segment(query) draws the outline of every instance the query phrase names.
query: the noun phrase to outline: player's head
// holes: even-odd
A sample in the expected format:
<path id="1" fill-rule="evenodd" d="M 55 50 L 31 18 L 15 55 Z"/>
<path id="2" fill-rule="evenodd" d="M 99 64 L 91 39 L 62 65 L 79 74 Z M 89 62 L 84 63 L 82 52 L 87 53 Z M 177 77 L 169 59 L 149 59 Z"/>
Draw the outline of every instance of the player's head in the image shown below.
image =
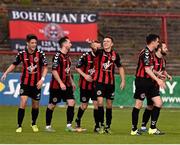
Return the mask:
<path id="1" fill-rule="evenodd" d="M 26 37 L 26 41 L 28 49 L 31 49 L 29 50 L 34 51 L 35 50 L 37 46 L 37 42 L 38 40 L 37 36 L 36 36 L 33 34 L 28 34 Z"/>
<path id="2" fill-rule="evenodd" d="M 60 46 L 60 48 L 66 48 L 67 50 L 71 50 L 70 49 L 72 45 L 70 39 L 66 36 L 64 37 L 63 37 L 58 41 Z"/>
<path id="3" fill-rule="evenodd" d="M 151 45 L 154 49 L 158 47 L 157 46 L 159 45 L 160 38 L 159 35 L 154 34 L 150 34 L 146 37 L 146 41 L 147 45 Z"/>
<path id="4" fill-rule="evenodd" d="M 114 41 L 112 37 L 110 36 L 105 36 L 103 40 L 103 46 L 104 50 L 111 49 L 113 45 L 113 41 Z"/>
<path id="5" fill-rule="evenodd" d="M 90 46 L 93 51 L 97 51 L 96 50 L 101 48 L 101 42 L 98 40 L 94 40 L 96 41 L 92 41 L 90 45 Z"/>
<path id="6" fill-rule="evenodd" d="M 160 51 L 160 53 L 164 56 L 166 56 L 168 52 L 168 49 L 166 44 L 163 40 L 158 46 L 156 50 L 156 51 Z"/>

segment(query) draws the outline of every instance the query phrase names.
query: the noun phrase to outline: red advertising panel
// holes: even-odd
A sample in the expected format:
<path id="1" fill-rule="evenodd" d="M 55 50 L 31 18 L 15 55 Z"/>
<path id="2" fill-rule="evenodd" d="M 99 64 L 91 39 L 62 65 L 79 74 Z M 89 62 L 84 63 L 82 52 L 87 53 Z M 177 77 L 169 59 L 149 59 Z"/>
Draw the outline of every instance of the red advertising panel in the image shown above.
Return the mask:
<path id="1" fill-rule="evenodd" d="M 82 52 L 87 51 L 88 47 L 89 47 L 85 40 L 89 38 L 90 40 L 97 39 L 97 14 L 95 13 L 79 13 L 47 12 L 30 11 L 16 10 L 10 10 L 9 13 L 9 19 L 10 17 L 9 23 L 10 37 L 12 49 L 15 49 L 20 50 L 25 48 L 25 39 L 27 34 L 35 34 L 38 38 L 38 47 L 44 51 L 57 51 L 59 48 L 58 41 L 61 37 L 66 36 L 68 36 L 72 42 L 73 46 L 72 47 L 71 52 Z"/>

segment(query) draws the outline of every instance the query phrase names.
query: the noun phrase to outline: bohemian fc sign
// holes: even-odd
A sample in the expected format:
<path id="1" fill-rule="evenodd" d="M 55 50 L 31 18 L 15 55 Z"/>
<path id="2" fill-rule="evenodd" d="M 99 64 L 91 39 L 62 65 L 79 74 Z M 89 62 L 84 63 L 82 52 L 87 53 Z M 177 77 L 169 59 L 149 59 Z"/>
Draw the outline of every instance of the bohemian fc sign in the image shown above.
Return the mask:
<path id="1" fill-rule="evenodd" d="M 9 22 L 10 36 L 12 49 L 21 50 L 25 48 L 25 39 L 27 34 L 34 34 L 38 37 L 39 41 L 38 43 L 38 47 L 44 51 L 57 51 L 59 47 L 58 43 L 57 43 L 60 38 L 64 36 L 68 36 L 71 40 L 73 45 L 71 51 L 72 52 L 82 52 L 87 51 L 89 46 L 88 45 L 85 41 L 88 38 L 93 39 L 97 39 L 97 14 L 95 13 L 78 13 L 50 12 L 34 11 L 14 10 L 10 10 L 9 13 Z"/>

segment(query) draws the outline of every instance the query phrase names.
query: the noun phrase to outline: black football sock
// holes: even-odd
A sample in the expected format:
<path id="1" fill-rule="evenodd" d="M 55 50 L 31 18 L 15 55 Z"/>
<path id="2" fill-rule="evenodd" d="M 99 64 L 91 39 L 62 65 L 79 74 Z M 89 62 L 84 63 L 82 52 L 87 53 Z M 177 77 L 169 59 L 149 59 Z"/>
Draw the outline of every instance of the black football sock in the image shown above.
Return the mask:
<path id="1" fill-rule="evenodd" d="M 81 119 L 83 115 L 85 110 L 82 110 L 81 107 L 79 107 L 77 117 L 78 120 L 82 120 Z"/>
<path id="2" fill-rule="evenodd" d="M 47 107 L 46 112 L 46 126 L 50 126 L 51 124 L 53 114 L 53 110 L 52 110 Z"/>
<path id="3" fill-rule="evenodd" d="M 152 111 L 151 118 L 151 129 L 155 129 L 156 128 L 156 124 L 159 117 L 160 111 L 161 108 L 154 106 Z"/>
<path id="4" fill-rule="evenodd" d="M 25 114 L 25 109 L 19 108 L 18 111 L 18 127 L 21 127 L 22 126 L 22 122 Z"/>
<path id="5" fill-rule="evenodd" d="M 152 110 L 149 110 L 146 108 L 143 114 L 142 125 L 142 127 L 146 127 L 147 124 L 150 118 Z"/>
<path id="6" fill-rule="evenodd" d="M 98 107 L 98 111 L 99 121 L 102 127 L 103 125 L 104 127 L 104 110 L 103 106 L 99 106 L 101 107 Z"/>
<path id="7" fill-rule="evenodd" d="M 36 123 L 37 118 L 39 113 L 39 109 L 34 109 L 33 107 L 31 111 L 32 119 L 32 125 L 35 125 Z"/>
<path id="8" fill-rule="evenodd" d="M 83 115 L 85 110 L 82 110 L 81 106 L 80 108 L 79 106 L 77 117 L 75 121 L 76 121 L 76 127 L 80 127 L 81 125 L 81 119 Z"/>
<path id="9" fill-rule="evenodd" d="M 98 109 L 94 109 L 93 111 L 93 115 L 96 126 L 95 124 L 96 129 L 97 128 L 99 128 L 99 120 L 98 113 Z"/>
<path id="10" fill-rule="evenodd" d="M 67 124 L 71 124 L 73 120 L 74 116 L 74 106 L 68 106 L 66 113 L 67 119 Z"/>
<path id="11" fill-rule="evenodd" d="M 138 109 L 134 107 L 133 106 L 132 115 L 132 129 L 133 131 L 137 130 L 138 119 L 139 113 L 139 109 Z"/>
<path id="12" fill-rule="evenodd" d="M 106 108 L 106 127 L 109 128 L 110 128 L 112 117 L 112 108 Z"/>

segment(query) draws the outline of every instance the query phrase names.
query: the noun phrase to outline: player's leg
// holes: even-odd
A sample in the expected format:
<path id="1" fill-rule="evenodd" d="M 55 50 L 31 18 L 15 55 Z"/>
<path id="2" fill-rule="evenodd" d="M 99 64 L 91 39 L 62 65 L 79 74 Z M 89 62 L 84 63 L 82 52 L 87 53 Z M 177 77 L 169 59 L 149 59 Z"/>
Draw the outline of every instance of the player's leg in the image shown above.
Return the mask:
<path id="1" fill-rule="evenodd" d="M 158 120 L 160 112 L 160 110 L 162 106 L 162 98 L 161 100 L 160 96 L 155 96 L 157 97 L 153 97 L 152 99 L 154 103 L 154 107 L 152 111 L 152 115 L 151 118 L 152 116 L 151 127 L 152 129 L 156 128 L 156 124 Z"/>
<path id="2" fill-rule="evenodd" d="M 151 114 L 153 107 L 153 100 L 152 102 L 151 98 L 146 98 L 147 100 L 147 106 L 144 111 L 142 120 L 141 129 L 140 128 L 141 132 L 147 132 L 147 127 L 146 126 L 151 116 Z"/>
<path id="3" fill-rule="evenodd" d="M 103 97 L 102 96 L 98 96 L 97 98 L 98 104 L 98 113 L 100 125 L 100 129 L 99 132 L 100 134 L 105 133 L 105 132 L 104 128 L 105 130 L 104 123 L 104 112 L 103 101 Z"/>
<path id="4" fill-rule="evenodd" d="M 56 104 L 50 103 L 49 103 L 47 108 L 46 111 L 46 126 L 45 131 L 51 132 L 55 132 L 56 131 L 52 128 L 51 124 L 54 110 L 56 106 Z"/>
<path id="5" fill-rule="evenodd" d="M 112 118 L 112 100 L 110 99 L 106 99 L 106 128 L 105 129 L 106 133 L 112 134 L 111 133 L 111 129 L 110 129 Z"/>
<path id="6" fill-rule="evenodd" d="M 86 90 L 85 90 L 81 88 L 80 88 L 80 99 L 81 105 L 79 107 L 76 120 L 75 119 L 76 124 L 76 128 L 80 128 L 81 126 L 81 119 L 84 113 L 88 106 L 89 97 L 88 96 L 88 92 L 90 91 Z"/>
<path id="7" fill-rule="evenodd" d="M 159 117 L 160 111 L 161 108 L 163 103 L 161 97 L 160 98 L 159 86 L 157 84 L 153 83 L 152 82 L 148 96 L 151 96 L 151 98 L 153 102 L 154 107 L 153 108 L 151 115 L 151 124 L 149 130 L 148 129 L 149 134 L 161 135 L 165 134 L 162 132 L 158 129 L 157 129 L 156 125 Z"/>
<path id="8" fill-rule="evenodd" d="M 94 132 L 98 132 L 100 129 L 99 122 L 98 109 L 98 105 L 97 98 L 96 100 L 92 100 L 93 102 L 94 109 L 93 110 L 93 116 L 95 124 L 94 131 Z"/>
<path id="9" fill-rule="evenodd" d="M 81 103 L 81 104 L 78 110 L 77 117 L 75 121 L 76 123 L 76 127 L 79 128 L 81 127 L 81 119 L 83 115 L 85 110 L 87 109 L 88 105 L 88 103 Z"/>
<path id="10" fill-rule="evenodd" d="M 61 96 L 60 98 L 61 91 L 58 89 L 50 89 L 49 103 L 46 110 L 46 126 L 45 131 L 51 132 L 55 132 L 55 130 L 53 129 L 51 125 L 53 114 L 55 108 L 57 103 L 61 101 Z"/>
<path id="11" fill-rule="evenodd" d="M 141 134 L 137 127 L 138 123 L 139 112 L 142 107 L 143 103 L 144 98 L 145 100 L 146 94 L 148 87 L 149 82 L 145 79 L 137 78 L 135 80 L 135 87 L 136 87 L 135 91 L 134 96 L 133 96 L 135 100 L 135 104 L 132 110 L 132 124 L 131 135 L 141 135 Z"/>
<path id="12" fill-rule="evenodd" d="M 100 127 L 99 133 L 102 134 L 100 133 L 105 133 L 105 132 L 104 128 L 105 130 L 104 123 L 104 106 L 103 101 L 104 89 L 105 85 L 100 83 L 96 83 L 94 87 L 94 95 L 97 99 L 98 109 L 98 115 L 99 119 Z"/>
<path id="13" fill-rule="evenodd" d="M 111 129 L 110 129 L 112 118 L 112 104 L 114 99 L 114 95 L 115 87 L 114 85 L 106 85 L 106 87 L 105 91 L 104 96 L 106 99 L 106 125 L 105 132 L 111 134 Z"/>
<path id="14" fill-rule="evenodd" d="M 39 100 L 36 100 L 32 99 L 32 108 L 31 112 L 32 120 L 32 126 L 31 124 L 33 131 L 34 132 L 38 132 L 39 130 L 36 124 L 36 122 L 39 112 Z"/>
<path id="15" fill-rule="evenodd" d="M 67 122 L 66 129 L 64 130 L 69 131 L 72 132 L 70 131 L 75 131 L 77 130 L 72 127 L 72 123 L 74 116 L 75 98 L 74 100 L 73 88 L 71 87 L 67 87 L 66 91 L 63 91 L 63 101 L 66 101 L 67 103 L 67 108 L 66 112 Z"/>
<path id="16" fill-rule="evenodd" d="M 25 113 L 26 103 L 27 105 L 28 96 L 26 96 L 22 95 L 21 97 L 20 95 L 20 105 L 18 109 L 18 129 L 17 127 L 16 132 L 20 133 L 21 131 L 22 133 L 22 124 Z"/>
<path id="17" fill-rule="evenodd" d="M 72 127 L 72 123 L 74 116 L 74 112 L 75 100 L 73 99 L 67 99 L 67 107 L 66 114 L 67 120 L 66 131 L 75 131 L 77 130 Z"/>
<path id="18" fill-rule="evenodd" d="M 38 117 L 39 111 L 39 103 L 41 96 L 41 90 L 36 88 L 37 87 L 31 87 L 29 86 L 28 88 L 29 96 L 32 100 L 32 109 L 31 111 L 32 123 L 31 125 L 33 132 L 38 132 L 39 130 L 36 124 L 36 121 Z"/>
<path id="19" fill-rule="evenodd" d="M 165 133 L 162 132 L 158 129 L 157 129 L 156 125 L 159 117 L 160 111 L 161 108 L 163 103 L 161 98 L 159 97 L 161 96 L 155 96 L 157 97 L 153 97 L 152 100 L 154 103 L 154 105 L 151 116 L 151 125 L 149 129 L 149 134 L 163 135 Z"/>
<path id="20" fill-rule="evenodd" d="M 81 120 L 84 113 L 88 106 L 88 103 L 81 103 L 80 107 L 79 107 L 76 120 L 75 119 L 76 125 L 76 131 L 78 132 L 82 132 L 88 130 L 86 129 L 81 127 Z"/>
<path id="21" fill-rule="evenodd" d="M 143 101 L 139 99 L 136 99 L 135 102 L 135 106 L 133 107 L 132 114 L 132 126 L 131 135 L 140 135 L 140 134 L 137 128 L 138 122 L 139 112 L 142 107 L 143 103 Z"/>

